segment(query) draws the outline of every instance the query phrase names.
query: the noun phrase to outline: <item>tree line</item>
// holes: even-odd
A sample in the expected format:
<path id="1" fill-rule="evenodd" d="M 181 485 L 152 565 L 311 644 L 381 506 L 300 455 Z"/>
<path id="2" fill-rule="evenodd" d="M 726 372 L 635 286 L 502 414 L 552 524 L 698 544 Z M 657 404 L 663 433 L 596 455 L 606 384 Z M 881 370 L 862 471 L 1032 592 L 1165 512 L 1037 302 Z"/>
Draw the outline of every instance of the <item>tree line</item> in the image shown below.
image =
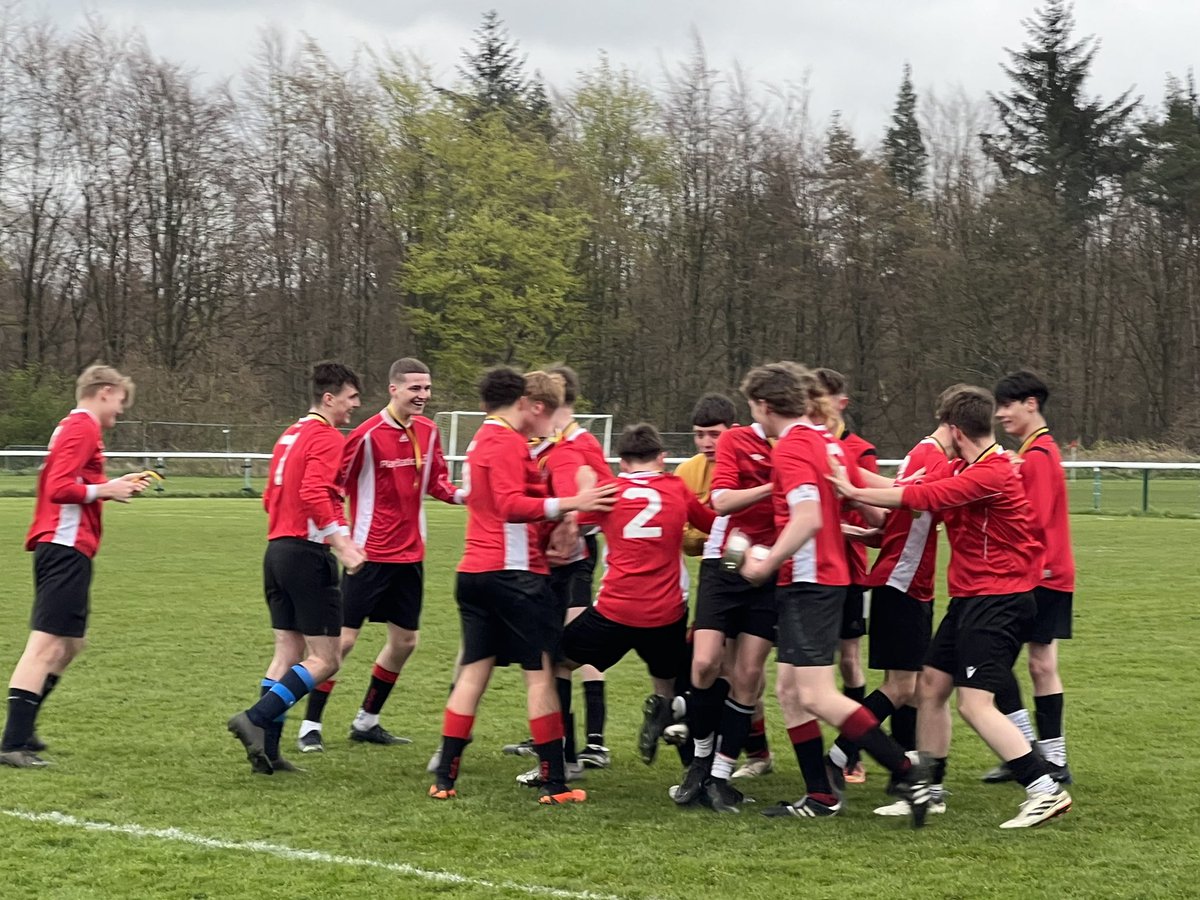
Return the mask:
<path id="1" fill-rule="evenodd" d="M 335 356 L 366 374 L 369 393 L 382 394 L 387 365 L 398 354 L 422 356 L 434 367 L 439 408 L 474 408 L 472 382 L 482 366 L 570 361 L 582 373 L 587 406 L 625 421 L 647 417 L 668 429 L 686 428 L 693 399 L 709 389 L 730 392 L 753 363 L 783 357 L 838 368 L 851 379 L 854 424 L 892 454 L 927 428 L 933 396 L 953 380 L 988 384 L 1014 367 L 1034 367 L 1054 386 L 1049 416 L 1062 440 L 1160 440 L 1200 448 L 1200 100 L 1191 78 L 1167 77 L 1163 98 L 1094 98 L 1086 86 L 1099 41 L 1076 34 L 1070 4 L 1051 0 L 1027 19 L 1024 45 L 1004 51 L 999 90 L 985 98 L 916 93 L 914 71 L 900 71 L 892 118 L 883 135 L 857 135 L 838 117 L 815 124 L 802 88 L 752 86 L 741 74 L 712 68 L 701 45 L 651 83 L 601 58 L 560 94 L 544 86 L 495 12 L 486 14 L 450 84 L 410 57 L 370 55 L 338 65 L 315 43 L 268 33 L 242 75 L 215 86 L 97 18 L 70 34 L 8 8 L 0 28 L 0 396 L 17 406 L 97 359 L 129 369 L 139 379 L 139 416 L 223 421 L 286 420 L 303 406 L 306 366 Z M 31 442 L 38 415 L 24 410 L 4 437 Z"/>

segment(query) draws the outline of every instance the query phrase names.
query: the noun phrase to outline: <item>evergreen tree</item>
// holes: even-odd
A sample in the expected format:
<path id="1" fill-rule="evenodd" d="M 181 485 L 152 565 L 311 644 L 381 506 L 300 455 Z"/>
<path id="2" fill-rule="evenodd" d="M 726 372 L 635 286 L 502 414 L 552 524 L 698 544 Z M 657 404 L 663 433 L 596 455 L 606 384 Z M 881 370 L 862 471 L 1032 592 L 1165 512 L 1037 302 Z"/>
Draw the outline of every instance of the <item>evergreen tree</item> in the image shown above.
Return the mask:
<path id="1" fill-rule="evenodd" d="M 545 88 L 538 73 L 531 79 L 525 73 L 525 59 L 495 10 L 484 13 L 483 22 L 476 31 L 473 49 L 463 51 L 463 64 L 458 71 L 467 80 L 468 94 L 457 98 L 469 102 L 469 116 L 474 119 L 499 112 L 512 131 L 525 131 L 549 138 L 552 134 L 550 105 Z"/>
<path id="2" fill-rule="evenodd" d="M 891 123 L 885 135 L 885 165 L 893 183 L 911 199 L 920 195 L 925 191 L 928 156 L 920 126 L 916 117 L 917 96 L 913 87 L 910 64 L 906 64 Z"/>
<path id="3" fill-rule="evenodd" d="M 1051 0 L 1031 19 L 1022 21 L 1030 38 L 1019 50 L 1007 50 L 1011 64 L 1001 67 L 1013 83 L 1012 91 L 989 95 L 1002 126 L 997 134 L 982 134 L 984 151 L 997 163 L 1005 179 L 1032 177 L 1061 204 L 1068 221 L 1079 222 L 1087 218 L 1098 206 L 1101 180 L 1122 174 L 1128 168 L 1127 121 L 1139 102 L 1126 91 L 1109 104 L 1085 96 L 1083 87 L 1100 44 L 1093 37 L 1073 40 L 1074 21 L 1071 4 L 1063 0 Z"/>

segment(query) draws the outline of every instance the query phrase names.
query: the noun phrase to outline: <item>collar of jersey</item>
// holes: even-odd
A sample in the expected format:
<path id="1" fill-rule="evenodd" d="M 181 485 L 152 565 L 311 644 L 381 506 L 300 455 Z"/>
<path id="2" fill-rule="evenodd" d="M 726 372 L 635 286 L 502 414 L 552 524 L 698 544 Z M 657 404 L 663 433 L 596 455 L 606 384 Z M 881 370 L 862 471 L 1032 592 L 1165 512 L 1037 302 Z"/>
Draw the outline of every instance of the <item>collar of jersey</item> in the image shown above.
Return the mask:
<path id="1" fill-rule="evenodd" d="M 643 471 L 639 472 L 624 472 L 618 473 L 618 477 L 629 479 L 651 477 L 657 477 L 666 474 L 666 473 L 658 471 Z"/>
<path id="2" fill-rule="evenodd" d="M 78 407 L 71 410 L 69 416 L 78 413 L 84 413 L 91 417 L 98 425 L 100 422 L 99 418 L 96 414 L 89 410 L 81 407 Z"/>
<path id="3" fill-rule="evenodd" d="M 1017 456 L 1023 456 L 1041 436 L 1050 434 L 1050 430 L 1047 425 L 1035 430 L 1028 438 L 1022 442 L 1017 452 Z"/>

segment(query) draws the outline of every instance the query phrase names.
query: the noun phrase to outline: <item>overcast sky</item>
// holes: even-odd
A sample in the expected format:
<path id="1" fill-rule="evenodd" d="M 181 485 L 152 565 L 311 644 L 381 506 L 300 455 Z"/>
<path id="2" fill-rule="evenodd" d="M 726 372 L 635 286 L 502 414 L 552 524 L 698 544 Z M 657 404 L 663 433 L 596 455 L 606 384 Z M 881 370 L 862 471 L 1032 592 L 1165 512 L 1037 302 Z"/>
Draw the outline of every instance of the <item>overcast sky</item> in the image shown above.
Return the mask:
<path id="1" fill-rule="evenodd" d="M 338 3 L 309 0 L 131 0 L 83 3 L 76 0 L 27 0 L 26 12 L 45 14 L 65 28 L 75 27 L 90 8 L 114 25 L 141 28 L 156 53 L 187 63 L 212 78 L 234 75 L 251 60 L 260 30 L 270 24 L 292 33 L 306 32 L 337 58 L 347 59 L 357 44 L 415 51 L 448 81 L 484 10 L 494 5 L 529 59 L 528 64 L 559 90 L 569 87 L 577 72 L 594 66 L 600 51 L 658 83 L 663 67 L 685 59 L 698 32 L 713 66 L 729 71 L 737 60 L 752 80 L 780 85 L 808 80 L 813 115 L 823 121 L 836 109 L 863 139 L 877 140 L 889 116 L 904 62 L 912 63 L 917 88 L 946 92 L 960 86 L 973 98 L 1004 87 L 1002 47 L 1018 47 L 1025 36 L 1019 21 L 1035 9 L 1033 0 L 592 0 L 344 0 Z M 1184 77 L 1200 58 L 1200 0 L 1076 0 L 1078 34 L 1095 34 L 1103 40 L 1089 90 L 1109 99 L 1131 86 L 1155 105 L 1161 100 L 1167 72 Z"/>

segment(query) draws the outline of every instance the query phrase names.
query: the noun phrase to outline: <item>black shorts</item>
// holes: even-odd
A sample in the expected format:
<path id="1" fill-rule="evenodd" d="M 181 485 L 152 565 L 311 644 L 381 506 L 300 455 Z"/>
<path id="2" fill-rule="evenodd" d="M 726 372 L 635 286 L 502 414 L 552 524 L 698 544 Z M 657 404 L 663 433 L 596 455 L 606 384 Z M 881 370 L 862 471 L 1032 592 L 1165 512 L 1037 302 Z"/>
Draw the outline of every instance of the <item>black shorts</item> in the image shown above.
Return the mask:
<path id="1" fill-rule="evenodd" d="M 33 557 L 35 596 L 30 623 L 31 630 L 67 638 L 81 638 L 85 636 L 89 610 L 89 592 L 92 573 L 92 560 L 75 548 L 49 542 L 41 542 L 36 545 Z"/>
<path id="2" fill-rule="evenodd" d="M 1033 592 L 1037 607 L 1030 642 L 1042 644 L 1049 644 L 1056 640 L 1072 638 L 1073 594 L 1043 587 L 1036 587 Z"/>
<path id="3" fill-rule="evenodd" d="M 777 589 L 778 615 L 777 661 L 799 667 L 813 667 L 832 666 L 838 646 L 846 586 L 835 587 L 808 583 L 795 583 Z"/>
<path id="4" fill-rule="evenodd" d="M 264 558 L 264 589 L 272 629 L 299 632 L 307 636 L 339 636 L 343 624 L 342 601 L 336 561 L 326 546 L 300 538 L 277 538 L 269 542 Z"/>
<path id="5" fill-rule="evenodd" d="M 701 563 L 694 629 L 719 631 L 732 638 L 744 633 L 774 642 L 776 637 L 777 610 L 776 603 L 776 589 L 773 584 L 753 585 L 737 573 L 724 570 L 719 559 L 703 559 Z"/>
<path id="6" fill-rule="evenodd" d="M 867 588 L 853 584 L 847 587 L 843 607 L 841 627 L 839 638 L 843 640 L 859 639 L 867 633 L 866 599 L 865 599 Z"/>
<path id="7" fill-rule="evenodd" d="M 869 650 L 869 669 L 920 672 L 931 641 L 933 614 L 933 602 L 919 600 L 896 588 L 884 585 L 872 589 Z"/>
<path id="8" fill-rule="evenodd" d="M 925 665 L 951 674 L 955 686 L 975 688 L 996 693 L 1011 682 L 1013 667 L 1022 646 L 1029 638 L 1036 613 L 1036 603 L 1031 592 L 1017 594 L 995 595 L 951 599 L 948 609 L 932 641 Z"/>
<path id="9" fill-rule="evenodd" d="M 356 574 L 343 574 L 341 585 L 343 612 L 343 627 L 361 629 L 365 621 L 393 623 L 404 630 L 418 631 L 423 597 L 423 566 L 422 562 L 400 563 L 378 563 L 366 562 Z"/>
<path id="10" fill-rule="evenodd" d="M 585 665 L 591 665 L 602 671 L 614 665 L 632 650 L 646 663 L 652 677 L 673 680 L 685 669 L 687 655 L 686 632 L 686 613 L 673 623 L 663 626 L 643 628 L 622 624 L 608 619 L 593 607 L 586 610 L 566 626 L 562 646 L 564 659 Z"/>
<path id="11" fill-rule="evenodd" d="M 565 565 L 552 567 L 550 571 L 550 589 L 554 593 L 560 607 L 565 615 L 567 609 L 575 607 L 590 607 L 592 602 L 592 572 L 594 568 L 594 561 L 590 559 L 582 559 Z"/>
<path id="12" fill-rule="evenodd" d="M 557 659 L 563 627 L 562 611 L 549 587 L 547 576 L 525 571 L 508 570 L 480 573 L 457 573 L 456 596 L 462 628 L 462 663 L 467 664 L 494 657 L 496 666 L 507 666 L 514 663 L 529 671 L 541 670 L 543 653 Z"/>

